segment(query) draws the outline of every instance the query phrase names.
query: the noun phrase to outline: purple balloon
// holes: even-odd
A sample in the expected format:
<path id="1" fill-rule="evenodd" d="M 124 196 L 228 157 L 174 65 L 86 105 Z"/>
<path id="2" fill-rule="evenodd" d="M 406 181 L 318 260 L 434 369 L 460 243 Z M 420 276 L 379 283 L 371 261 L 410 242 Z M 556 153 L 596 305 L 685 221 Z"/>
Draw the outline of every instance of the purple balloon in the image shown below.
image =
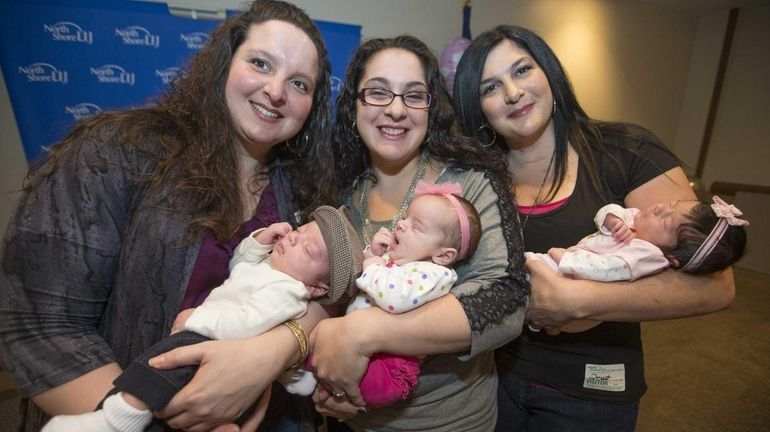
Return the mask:
<path id="1" fill-rule="evenodd" d="M 471 43 L 469 39 L 462 37 L 458 37 L 448 43 L 448 44 L 443 51 L 440 60 L 440 73 L 444 76 L 447 87 L 450 93 L 452 92 L 453 85 L 456 69 L 462 55 Z"/>

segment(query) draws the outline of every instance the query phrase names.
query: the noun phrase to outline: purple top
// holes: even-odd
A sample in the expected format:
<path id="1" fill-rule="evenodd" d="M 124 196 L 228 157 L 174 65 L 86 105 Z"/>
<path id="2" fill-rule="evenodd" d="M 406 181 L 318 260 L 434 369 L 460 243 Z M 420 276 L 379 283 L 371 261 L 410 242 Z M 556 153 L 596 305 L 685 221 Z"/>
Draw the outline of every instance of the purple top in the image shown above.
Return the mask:
<path id="1" fill-rule="evenodd" d="M 209 233 L 204 233 L 200 250 L 179 311 L 199 306 L 213 289 L 222 284 L 229 275 L 229 262 L 235 249 L 244 238 L 254 231 L 279 221 L 277 202 L 273 191 L 272 184 L 268 184 L 262 194 L 254 215 L 251 219 L 243 223 L 239 229 L 229 240 L 226 244 L 221 244 Z"/>

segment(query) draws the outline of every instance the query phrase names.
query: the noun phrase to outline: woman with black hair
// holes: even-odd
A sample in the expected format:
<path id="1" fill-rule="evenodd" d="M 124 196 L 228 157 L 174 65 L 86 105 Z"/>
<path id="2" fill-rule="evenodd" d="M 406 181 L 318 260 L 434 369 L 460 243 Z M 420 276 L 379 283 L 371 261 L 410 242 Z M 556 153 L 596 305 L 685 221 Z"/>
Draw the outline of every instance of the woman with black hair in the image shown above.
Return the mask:
<path id="1" fill-rule="evenodd" d="M 454 95 L 463 131 L 467 136 L 475 136 L 499 154 L 514 177 L 516 199 L 527 250 L 544 253 L 553 247 L 568 247 L 595 230 L 591 219 L 597 210 L 608 202 L 642 209 L 658 202 L 696 199 L 678 159 L 649 131 L 631 124 L 602 122 L 589 118 L 578 103 L 564 69 L 550 47 L 535 33 L 517 26 L 499 26 L 478 36 L 461 58 L 455 78 Z M 646 390 L 639 321 L 675 318 L 713 312 L 727 307 L 735 296 L 731 270 L 703 278 L 669 271 L 631 283 L 606 283 L 566 279 L 541 262 L 528 259 L 527 265 L 531 272 L 532 294 L 527 315 L 528 328 L 519 339 L 497 351 L 500 376 L 498 430 L 527 431 L 634 431 L 640 398 Z M 559 333 L 559 328 L 574 319 L 605 321 L 600 325 L 581 333 Z"/>

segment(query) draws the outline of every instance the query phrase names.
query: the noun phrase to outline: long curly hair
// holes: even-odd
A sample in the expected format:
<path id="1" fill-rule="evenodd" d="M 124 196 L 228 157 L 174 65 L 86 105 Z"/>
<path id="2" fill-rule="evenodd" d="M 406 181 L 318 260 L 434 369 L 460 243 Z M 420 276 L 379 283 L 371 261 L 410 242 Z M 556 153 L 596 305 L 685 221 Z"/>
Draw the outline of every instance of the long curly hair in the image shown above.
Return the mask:
<path id="1" fill-rule="evenodd" d="M 378 52 L 388 49 L 401 49 L 413 53 L 421 63 L 428 89 L 435 99 L 429 111 L 427 136 L 422 145 L 422 150 L 427 152 L 432 159 L 443 162 L 450 162 L 457 166 L 491 171 L 508 178 L 507 169 L 503 160 L 496 155 L 476 143 L 474 139 L 462 136 L 455 115 L 453 102 L 447 90 L 436 59 L 427 46 L 417 38 L 407 35 L 402 35 L 391 38 L 377 38 L 366 41 L 357 48 L 348 66 L 346 80 L 337 100 L 335 125 L 332 134 L 332 148 L 336 156 L 333 170 L 336 180 L 334 186 L 341 191 L 353 184 L 356 179 L 366 173 L 371 163 L 370 152 L 359 136 L 355 126 L 358 88 L 369 61 Z"/>
<path id="2" fill-rule="evenodd" d="M 311 176 L 308 164 L 332 158 L 327 143 L 330 126 L 330 67 L 326 47 L 318 29 L 303 10 L 287 2 L 275 0 L 255 0 L 246 11 L 226 19 L 214 30 L 206 46 L 195 55 L 180 76 L 152 107 L 102 114 L 81 121 L 63 141 L 55 146 L 28 180 L 27 188 L 35 187 L 36 179 L 43 178 L 59 168 L 69 153 L 78 152 L 78 147 L 72 144 L 90 131 L 103 130 L 100 126 L 111 124 L 114 132 L 113 140 L 123 147 L 140 153 L 154 161 L 155 169 L 143 179 L 148 187 L 160 190 L 157 205 L 191 214 L 190 229 L 208 231 L 220 241 L 230 238 L 241 224 L 244 205 L 236 178 L 238 163 L 238 137 L 226 102 L 225 87 L 234 53 L 246 39 L 251 26 L 271 20 L 284 21 L 302 30 L 314 43 L 318 56 L 318 68 L 311 112 L 297 135 L 288 141 L 272 148 L 267 158 L 269 165 L 274 168 L 279 162 L 289 173 L 297 204 L 305 211 L 326 200 L 319 185 L 328 179 Z M 255 172 L 254 176 L 267 176 L 269 172 Z"/>
<path id="3" fill-rule="evenodd" d="M 590 119 L 578 102 L 567 74 L 554 52 L 540 36 L 525 28 L 509 25 L 500 25 L 479 35 L 473 41 L 463 55 L 457 67 L 453 91 L 453 95 L 457 105 L 459 120 L 464 134 L 476 137 L 483 142 L 491 144 L 503 153 L 507 153 L 509 147 L 502 136 L 489 134 L 486 120 L 481 108 L 480 84 L 485 64 L 490 51 L 507 39 L 531 55 L 534 60 L 542 69 L 547 79 L 555 101 L 555 112 L 552 118 L 556 142 L 554 163 L 555 173 L 554 179 L 550 186 L 547 198 L 552 198 L 565 179 L 567 169 L 568 143 L 572 145 L 577 153 L 580 161 L 586 168 L 594 189 L 602 195 L 605 189 L 598 173 L 597 164 L 591 149 L 600 150 L 603 142 L 601 129 L 604 123 Z M 635 135 L 638 128 L 629 128 L 628 134 Z M 623 123 L 617 123 L 613 129 L 617 130 Z"/>

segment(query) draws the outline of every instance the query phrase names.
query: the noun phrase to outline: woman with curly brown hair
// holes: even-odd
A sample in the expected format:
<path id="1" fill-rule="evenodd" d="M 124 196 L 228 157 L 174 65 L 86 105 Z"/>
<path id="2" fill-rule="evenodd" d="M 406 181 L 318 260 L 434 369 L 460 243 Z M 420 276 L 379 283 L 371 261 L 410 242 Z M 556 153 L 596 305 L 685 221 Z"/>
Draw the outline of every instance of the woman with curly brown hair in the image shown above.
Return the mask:
<path id="1" fill-rule="evenodd" d="M 330 108 L 329 65 L 326 49 L 317 29 L 303 10 L 282 1 L 256 0 L 247 11 L 224 21 L 213 33 L 209 43 L 192 60 L 186 73 L 152 107 L 100 114 L 83 121 L 30 172 L 18 207 L 6 233 L 0 278 L 0 365 L 12 376 L 21 392 L 35 403 L 26 405 L 26 430 L 37 430 L 46 416 L 92 411 L 128 361 L 167 334 L 178 311 L 197 305 L 228 276 L 227 262 L 239 241 L 255 229 L 283 219 L 295 223 L 326 198 L 315 186 L 329 181 L 307 167 L 331 157 L 326 142 Z M 287 326 L 281 326 L 253 339 L 207 342 L 168 357 L 168 361 L 202 364 L 195 378 L 160 414 L 171 427 L 203 431 L 237 419 L 279 374 L 301 356 L 295 332 Z M 309 329 L 324 311 L 316 304 L 301 322 Z M 243 370 L 263 370 L 261 376 L 244 377 Z"/>
<path id="2" fill-rule="evenodd" d="M 520 334 L 528 292 L 520 232 L 504 163 L 493 153 L 460 136 L 449 94 L 444 86 L 435 57 L 421 41 L 408 35 L 367 41 L 357 49 L 348 68 L 347 79 L 337 103 L 337 118 L 332 143 L 336 164 L 334 173 L 364 246 L 372 242 L 373 235 L 382 227 L 391 230 L 403 218 L 420 180 L 438 183 L 459 183 L 463 195 L 478 211 L 483 232 L 474 255 L 455 268 L 459 279 L 448 294 L 403 314 L 390 314 L 379 308 L 368 308 L 319 323 L 310 338 L 315 343 L 312 362 L 320 383 L 314 398 L 319 412 L 342 419 L 354 430 L 490 431 L 496 422 L 496 375 L 492 350 Z M 424 356 L 418 384 L 405 400 L 377 408 L 366 407 L 358 385 L 373 353 L 383 352 L 407 356 Z"/>

